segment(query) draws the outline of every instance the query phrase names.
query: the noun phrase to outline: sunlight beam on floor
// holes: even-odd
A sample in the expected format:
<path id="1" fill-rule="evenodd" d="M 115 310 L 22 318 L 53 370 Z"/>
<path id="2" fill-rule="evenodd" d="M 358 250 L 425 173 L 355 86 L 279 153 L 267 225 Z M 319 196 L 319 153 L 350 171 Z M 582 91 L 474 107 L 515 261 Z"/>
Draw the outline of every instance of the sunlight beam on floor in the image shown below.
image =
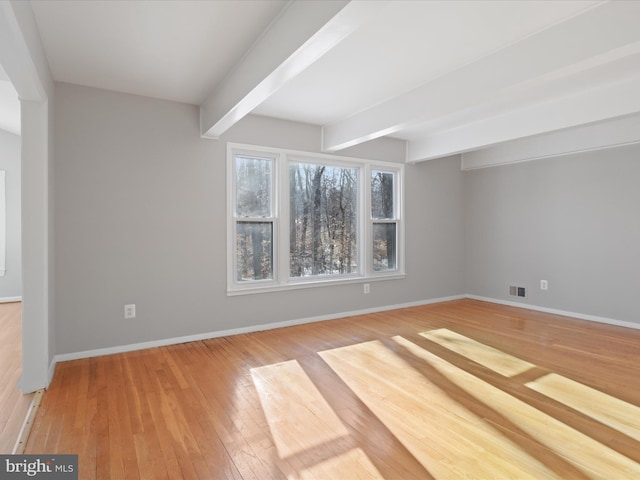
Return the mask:
<path id="1" fill-rule="evenodd" d="M 320 445 L 350 435 L 348 431 L 299 364 L 294 360 L 251 369 L 251 373 L 255 385 L 278 452 L 281 458 L 286 458 Z"/>
<path id="2" fill-rule="evenodd" d="M 444 328 L 421 333 L 420 335 L 442 346 L 482 365 L 506 377 L 511 377 L 522 373 L 536 366 L 535 365 L 512 356 L 494 348 L 471 339 L 455 332 Z"/>
<path id="3" fill-rule="evenodd" d="M 334 480 L 338 479 L 361 480 L 383 480 L 384 478 L 378 471 L 364 452 L 360 448 L 356 448 L 342 454 L 321 462 L 300 472 L 299 480 Z"/>
<path id="4" fill-rule="evenodd" d="M 574 409 L 620 432 L 640 441 L 640 407 L 629 403 L 557 374 L 551 373 L 534 381 L 526 383 L 527 387 Z"/>
<path id="5" fill-rule="evenodd" d="M 275 444 L 279 455 L 286 463 L 283 470 L 289 480 L 331 480 L 339 478 L 377 480 L 384 479 L 369 458 L 360 448 L 351 448 L 348 440 L 349 432 L 296 360 L 251 369 L 251 373 Z"/>
<path id="6" fill-rule="evenodd" d="M 422 359 L 456 385 L 479 400 L 485 403 L 498 412 L 519 428 L 593 478 L 612 479 L 631 479 L 640 478 L 640 465 L 619 453 L 516 398 L 449 363 L 421 347 L 400 336 L 396 336 L 392 339 L 404 347 L 418 358 Z"/>
<path id="7" fill-rule="evenodd" d="M 482 419 L 451 399 L 448 395 L 379 341 L 373 341 L 325 351 L 318 353 L 352 390 L 425 468 L 438 480 L 467 478 L 488 479 L 508 478 L 529 479 L 551 479 L 560 477 Z"/>

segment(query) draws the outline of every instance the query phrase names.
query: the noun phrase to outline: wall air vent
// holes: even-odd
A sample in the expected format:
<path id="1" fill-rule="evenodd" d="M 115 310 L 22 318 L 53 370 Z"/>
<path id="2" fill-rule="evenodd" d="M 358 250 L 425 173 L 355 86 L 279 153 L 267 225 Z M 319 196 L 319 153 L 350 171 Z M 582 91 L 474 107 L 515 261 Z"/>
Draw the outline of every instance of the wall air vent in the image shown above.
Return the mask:
<path id="1" fill-rule="evenodd" d="M 510 286 L 509 287 L 509 294 L 510 296 L 519 297 L 526 297 L 525 288 L 526 287 Z"/>

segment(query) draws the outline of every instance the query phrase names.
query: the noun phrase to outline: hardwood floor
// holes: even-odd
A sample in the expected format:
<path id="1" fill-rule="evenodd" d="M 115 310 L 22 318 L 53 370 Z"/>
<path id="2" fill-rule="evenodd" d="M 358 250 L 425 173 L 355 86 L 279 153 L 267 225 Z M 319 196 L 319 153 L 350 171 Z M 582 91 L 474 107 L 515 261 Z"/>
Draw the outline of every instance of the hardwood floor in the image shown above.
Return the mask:
<path id="1" fill-rule="evenodd" d="M 549 478 L 574 479 L 640 479 L 640 331 L 621 328 L 471 300 L 461 300 L 286 328 L 58 364 L 53 382 L 44 397 L 25 453 L 79 453 L 80 479 L 247 479 L 456 479 Z"/>
<path id="2" fill-rule="evenodd" d="M 16 385 L 22 373 L 21 318 L 22 305 L 20 302 L 0 304 L 0 453 L 11 453 L 15 444 L 30 406 L 32 395 L 23 395 Z"/>

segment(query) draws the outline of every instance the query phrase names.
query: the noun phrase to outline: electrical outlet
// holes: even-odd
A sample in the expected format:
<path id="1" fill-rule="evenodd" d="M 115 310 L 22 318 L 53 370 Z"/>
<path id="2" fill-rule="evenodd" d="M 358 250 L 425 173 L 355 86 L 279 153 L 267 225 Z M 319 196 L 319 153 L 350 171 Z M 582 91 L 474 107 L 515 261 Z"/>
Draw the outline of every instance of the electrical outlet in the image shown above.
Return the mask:
<path id="1" fill-rule="evenodd" d="M 366 283 L 365 285 L 364 283 L 364 294 L 369 294 L 370 292 L 370 284 Z"/>
<path id="2" fill-rule="evenodd" d="M 129 304 L 124 306 L 124 318 L 127 319 L 132 319 L 136 317 L 136 305 L 134 304 Z"/>
<path id="3" fill-rule="evenodd" d="M 540 289 L 543 290 L 548 290 L 548 281 L 546 280 L 541 280 L 540 283 Z"/>

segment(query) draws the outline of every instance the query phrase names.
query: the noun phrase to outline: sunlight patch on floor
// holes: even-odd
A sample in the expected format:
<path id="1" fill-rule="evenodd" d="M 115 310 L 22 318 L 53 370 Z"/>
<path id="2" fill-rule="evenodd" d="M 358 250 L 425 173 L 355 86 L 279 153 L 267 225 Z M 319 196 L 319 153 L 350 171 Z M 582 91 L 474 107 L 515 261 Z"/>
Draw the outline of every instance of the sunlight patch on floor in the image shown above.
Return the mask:
<path id="1" fill-rule="evenodd" d="M 592 418 L 635 439 L 640 441 L 640 407 L 634 405 L 557 374 L 552 373 L 526 384 L 530 388 L 546 396 L 564 404 Z"/>
<path id="2" fill-rule="evenodd" d="M 382 476 L 378 471 L 364 452 L 361 449 L 357 448 L 328 459 L 302 471 L 299 477 L 289 479 L 291 480 L 322 480 L 320 479 L 333 480 L 347 478 L 350 480 L 384 480 Z"/>
<path id="3" fill-rule="evenodd" d="M 506 377 L 511 377 L 522 373 L 536 366 L 535 365 L 512 356 L 494 348 L 471 339 L 455 332 L 444 328 L 421 333 L 420 335 L 446 348 L 480 364 Z"/>
<path id="4" fill-rule="evenodd" d="M 530 455 L 483 420 L 453 400 L 449 396 L 396 354 L 377 340 L 325 351 L 318 353 L 326 362 L 421 464 L 437 479 L 487 478 L 550 479 L 560 477 L 538 460 Z"/>
<path id="5" fill-rule="evenodd" d="M 251 373 L 255 385 L 278 452 L 281 458 L 286 458 L 348 435 L 348 431 L 302 368 L 295 360 L 251 369 Z"/>
<path id="6" fill-rule="evenodd" d="M 520 429 L 565 459 L 592 478 L 612 479 L 640 478 L 640 465 L 619 453 L 516 398 L 449 363 L 421 347 L 400 336 L 396 336 L 392 338 L 418 358 L 422 359 L 453 383 L 502 415 Z"/>
<path id="7" fill-rule="evenodd" d="M 514 430 L 510 434 L 453 400 L 439 379 L 436 384 L 379 340 L 318 352 L 326 363 L 429 473 L 439 480 L 466 478 L 484 479 L 489 478 L 547 479 L 560 478 L 572 471 L 576 478 L 640 478 L 640 464 L 536 408 L 475 376 L 401 336 L 396 336 L 391 339 L 416 358 L 422 361 L 455 390 L 460 389 L 507 420 L 502 428 Z M 297 361 L 293 360 L 251 369 L 251 374 L 279 456 L 288 466 L 283 470 L 289 480 L 352 478 L 379 480 L 382 476 L 362 449 L 354 447 L 348 430 Z M 554 373 L 526 383 L 527 387 L 579 411 L 635 439 L 640 440 L 640 408 Z M 422 336 L 502 375 L 512 377 L 536 366 L 445 328 L 421 333 Z M 549 454 L 532 454 L 518 439 L 527 437 L 545 447 Z"/>

